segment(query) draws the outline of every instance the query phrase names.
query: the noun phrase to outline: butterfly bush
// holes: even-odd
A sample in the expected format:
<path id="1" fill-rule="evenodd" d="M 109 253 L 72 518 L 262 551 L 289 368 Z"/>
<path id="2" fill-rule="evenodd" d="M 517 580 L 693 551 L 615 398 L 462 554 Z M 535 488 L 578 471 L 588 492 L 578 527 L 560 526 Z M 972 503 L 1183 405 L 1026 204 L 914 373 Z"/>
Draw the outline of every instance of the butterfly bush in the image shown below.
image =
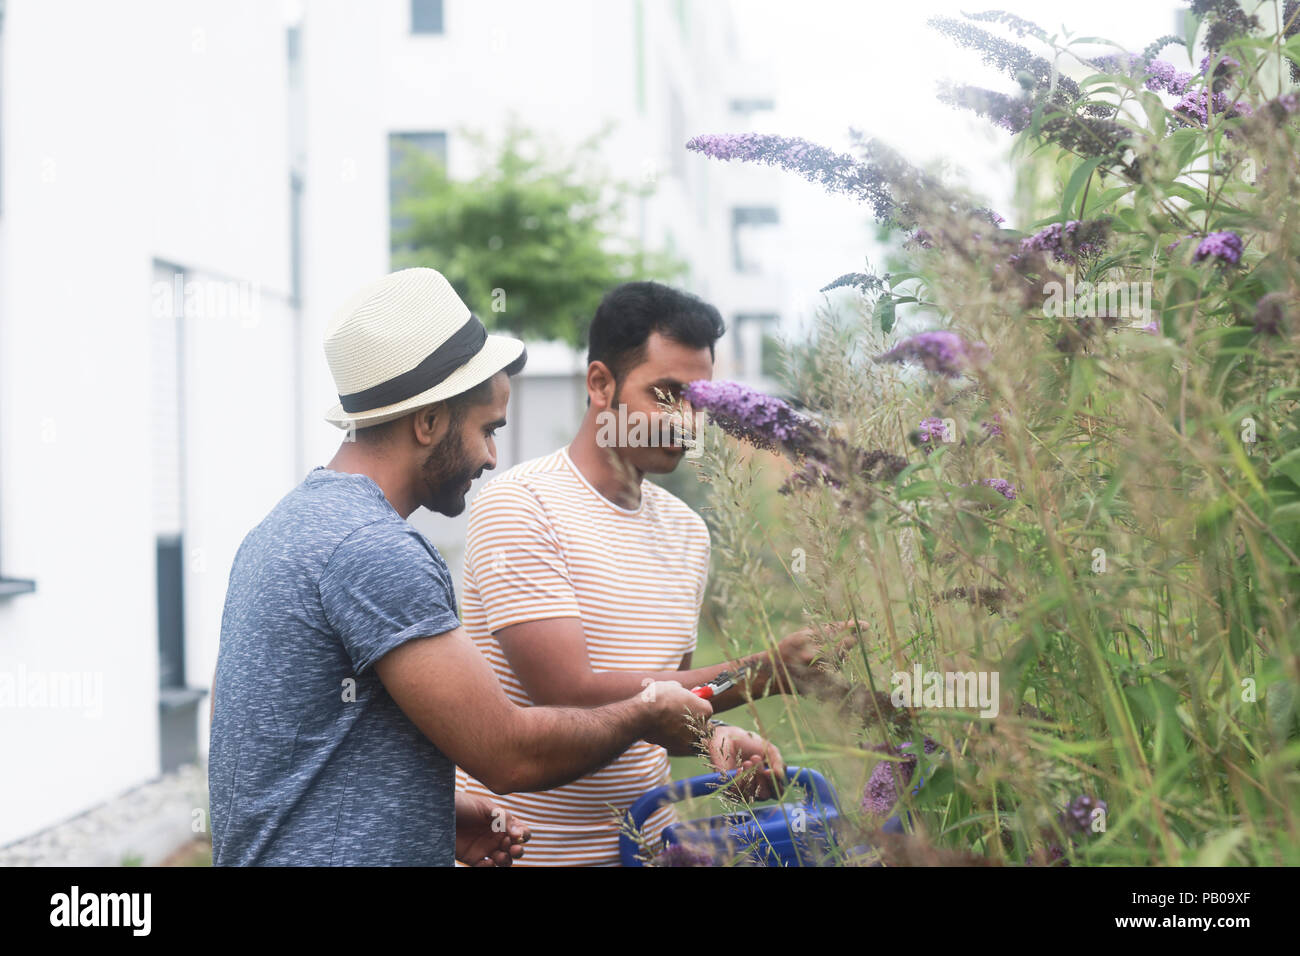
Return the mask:
<path id="1" fill-rule="evenodd" d="M 1207 259 L 1216 259 L 1229 265 L 1239 265 L 1242 253 L 1243 247 L 1242 238 L 1233 231 L 1221 231 L 1212 233 L 1202 239 L 1197 248 L 1193 258 L 1198 262 Z"/>
<path id="2" fill-rule="evenodd" d="M 1015 500 L 1017 496 L 1015 486 L 1004 479 L 996 478 L 986 478 L 977 483 L 983 485 L 992 489 L 1008 500 Z M 969 483 L 962 486 L 969 487 Z"/>
<path id="3" fill-rule="evenodd" d="M 932 331 L 917 334 L 901 341 L 891 349 L 877 356 L 877 361 L 898 363 L 917 362 L 924 366 L 927 370 L 951 377 L 960 376 L 965 372 L 984 363 L 988 356 L 987 349 L 980 343 L 968 343 L 959 334 L 949 331 Z"/>
<path id="4" fill-rule="evenodd" d="M 1148 67 L 1144 87 L 1149 90 L 1157 92 L 1165 92 L 1177 96 L 1182 96 L 1186 93 L 1193 76 L 1190 72 L 1180 72 L 1171 64 L 1162 60 L 1156 60 Z"/>
<path id="5" fill-rule="evenodd" d="M 1024 189 L 998 214 L 952 179 L 915 168 L 885 141 L 906 130 L 849 130 L 846 152 L 787 136 L 701 133 L 687 147 L 716 161 L 769 164 L 873 209 L 888 271 L 855 260 L 826 263 L 825 304 L 766 392 L 730 383 L 692 383 L 686 397 L 728 435 L 695 462 L 707 484 L 716 569 L 709 617 L 729 655 L 768 649 L 793 628 L 853 619 L 862 636 L 843 658 L 826 638 L 815 674 L 778 710 L 748 709 L 759 730 L 800 751 L 841 790 L 836 845 L 896 852 L 880 828 L 891 815 L 908 819 L 909 862 L 956 854 L 1002 865 L 1300 865 L 1295 754 L 1300 744 L 1300 600 L 1300 232 L 1300 59 L 1290 60 L 1300 28 L 1300 2 L 1288 0 L 1281 28 L 1227 0 L 1193 0 L 1197 37 L 1156 37 L 1139 50 L 1098 47 L 1083 22 L 1057 34 L 1002 10 L 933 18 L 932 27 L 1001 76 L 986 88 L 956 74 L 939 86 L 941 101 L 983 117 L 1009 137 L 1008 162 Z M 1000 675 L 995 707 L 893 702 L 895 678 L 915 671 L 952 677 Z"/>
<path id="6" fill-rule="evenodd" d="M 900 758 L 901 760 L 880 760 L 874 767 L 863 792 L 861 807 L 868 812 L 881 816 L 889 815 L 908 788 L 916 769 L 917 755 L 912 751 L 913 741 L 906 741 L 894 746 L 884 746 L 873 748 L 877 752 Z M 928 755 L 938 750 L 938 743 L 928 736 L 923 739 L 923 752 Z"/>
<path id="7" fill-rule="evenodd" d="M 799 464 L 779 489 L 784 494 L 819 485 L 842 488 L 855 479 L 878 481 L 891 479 L 905 467 L 905 459 L 879 450 L 865 450 L 853 446 L 840 437 L 826 434 L 819 424 L 780 399 L 734 381 L 697 380 L 687 384 L 681 395 L 695 408 L 706 411 L 710 421 L 728 434 L 758 449 L 783 452 Z"/>
<path id="8" fill-rule="evenodd" d="M 1071 220 L 1063 223 L 1054 223 L 1022 241 L 1021 248 L 1023 252 L 1036 251 L 1050 255 L 1054 261 L 1075 264 L 1082 258 L 1098 255 L 1104 248 L 1109 225 L 1108 221 L 1090 222 Z"/>
<path id="9" fill-rule="evenodd" d="M 944 441 L 949 438 L 947 425 L 942 419 L 932 417 L 921 420 L 918 431 L 918 440 L 922 443 L 935 443 Z"/>
<path id="10" fill-rule="evenodd" d="M 696 849 L 681 843 L 674 843 L 667 846 L 654 860 L 654 865 L 661 867 L 712 867 L 718 865 L 714 856 L 706 850 Z"/>
<path id="11" fill-rule="evenodd" d="M 761 393 L 738 382 L 699 380 L 688 383 L 682 394 L 694 408 L 707 411 L 711 420 L 729 434 L 762 449 L 790 448 L 798 457 L 808 453 L 820 437 L 820 429 L 812 420 L 796 411 L 786 401 Z"/>

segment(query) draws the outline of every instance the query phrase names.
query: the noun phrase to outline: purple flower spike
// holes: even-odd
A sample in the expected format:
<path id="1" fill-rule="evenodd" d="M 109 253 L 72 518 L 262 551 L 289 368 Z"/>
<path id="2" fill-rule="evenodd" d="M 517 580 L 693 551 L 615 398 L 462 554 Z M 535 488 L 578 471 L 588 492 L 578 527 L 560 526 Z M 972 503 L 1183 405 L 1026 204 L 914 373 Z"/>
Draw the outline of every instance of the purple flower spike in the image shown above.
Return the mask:
<path id="1" fill-rule="evenodd" d="M 897 782 L 894 770 L 895 764 L 889 761 L 880 761 L 873 769 L 865 788 L 861 804 L 862 809 L 881 816 L 887 816 L 901 795 L 901 787 Z"/>
<path id="2" fill-rule="evenodd" d="M 655 860 L 654 865 L 664 867 L 709 867 L 716 866 L 716 861 L 712 855 L 701 850 L 696 850 L 684 844 L 674 843 L 668 845 Z"/>
<path id="3" fill-rule="evenodd" d="M 782 446 L 798 456 L 806 454 L 820 436 L 820 429 L 812 420 L 798 412 L 782 400 L 762 393 L 736 382 L 699 380 L 688 384 L 681 394 L 693 407 L 707 411 L 711 421 L 733 436 L 760 448 L 771 450 Z"/>
<path id="4" fill-rule="evenodd" d="M 1009 501 L 1016 501 L 1017 494 L 1015 485 L 1003 479 L 988 478 L 981 480 L 977 483 L 991 488 L 996 491 Z M 960 487 L 970 487 L 970 483 L 963 483 Z"/>
<path id="5" fill-rule="evenodd" d="M 1217 259 L 1234 266 L 1239 264 L 1243 248 L 1243 244 L 1239 235 L 1230 231 L 1221 231 L 1209 234 L 1201 241 L 1194 255 L 1194 261 L 1199 262 L 1208 258 Z"/>
<path id="6" fill-rule="evenodd" d="M 1300 110 L 1300 98 L 1294 93 L 1287 93 L 1270 102 L 1270 104 L 1275 104 L 1275 111 L 1288 115 L 1293 114 Z"/>
<path id="7" fill-rule="evenodd" d="M 1075 263 L 1081 257 L 1096 255 L 1103 250 L 1110 224 L 1104 220 L 1086 221 L 1071 220 L 1064 223 L 1054 223 L 1034 235 L 1021 241 L 1022 252 L 1037 251 L 1051 255 L 1056 262 Z"/>
<path id="8" fill-rule="evenodd" d="M 981 481 L 982 484 L 991 488 L 999 493 L 1008 500 L 1015 500 L 1017 496 L 1016 487 L 1004 479 L 989 478 Z"/>
<path id="9" fill-rule="evenodd" d="M 888 745 L 882 745 L 871 748 L 877 752 L 903 758 L 900 762 L 889 760 L 881 760 L 874 767 L 866 785 L 861 802 L 861 808 L 868 812 L 887 817 L 910 783 L 917 763 L 916 755 L 910 751 L 913 745 L 910 740 L 893 748 Z M 928 755 L 938 749 L 937 743 L 927 735 L 923 740 L 923 752 Z"/>
<path id="10" fill-rule="evenodd" d="M 1232 71 L 1240 68 L 1240 62 L 1229 56 L 1218 57 L 1214 72 L 1216 76 L 1225 76 Z M 1212 60 L 1212 56 L 1207 54 L 1200 63 L 1199 70 L 1200 75 L 1209 75 Z"/>
<path id="11" fill-rule="evenodd" d="M 957 377 L 969 368 L 982 364 L 987 358 L 987 347 L 978 343 L 968 343 L 955 333 L 948 331 L 929 331 L 906 338 L 888 351 L 876 357 L 877 361 L 898 363 L 912 361 L 920 362 L 927 370 L 951 377 Z"/>
<path id="12" fill-rule="evenodd" d="M 1187 92 L 1187 88 L 1193 77 L 1191 73 L 1177 71 L 1173 65 L 1163 60 L 1154 60 L 1148 67 L 1145 85 L 1147 89 L 1158 92 L 1164 91 L 1176 96 L 1181 96 Z"/>
<path id="13" fill-rule="evenodd" d="M 1176 70 L 1173 65 L 1163 60 L 1154 60 L 1148 68 L 1145 85 L 1147 89 L 1155 91 L 1167 90 L 1169 84 L 1174 78 Z"/>
<path id="14" fill-rule="evenodd" d="M 1072 835 L 1084 835 L 1091 831 L 1094 811 L 1100 810 L 1099 818 L 1103 819 L 1107 809 L 1107 805 L 1105 801 L 1097 799 L 1089 795 L 1080 795 L 1071 801 L 1062 812 L 1060 817 L 1063 829 Z"/>
<path id="15" fill-rule="evenodd" d="M 922 420 L 919 425 L 919 440 L 922 444 L 945 441 L 947 429 L 944 420 L 931 417 Z"/>
<path id="16" fill-rule="evenodd" d="M 753 133 L 700 135 L 686 142 L 686 148 L 723 161 L 737 160 L 776 166 L 801 175 L 833 192 L 854 194 L 862 190 L 864 177 L 869 176 L 868 168 L 853 158 L 799 138 Z"/>
<path id="17" fill-rule="evenodd" d="M 1243 101 L 1232 101 L 1224 91 L 1211 93 L 1204 89 L 1195 89 L 1186 93 L 1173 108 L 1177 119 L 1181 119 L 1184 125 L 1190 125 L 1187 120 L 1194 120 L 1201 126 L 1207 125 L 1212 114 L 1220 114 L 1226 119 L 1252 115 L 1252 108 Z"/>

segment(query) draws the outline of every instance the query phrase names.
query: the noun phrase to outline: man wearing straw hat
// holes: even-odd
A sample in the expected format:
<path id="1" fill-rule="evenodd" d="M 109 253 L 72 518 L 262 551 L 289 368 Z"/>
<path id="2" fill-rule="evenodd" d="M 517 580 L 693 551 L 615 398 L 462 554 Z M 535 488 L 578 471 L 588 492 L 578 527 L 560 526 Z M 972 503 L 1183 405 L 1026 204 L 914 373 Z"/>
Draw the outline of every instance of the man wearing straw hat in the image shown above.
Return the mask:
<path id="1" fill-rule="evenodd" d="M 439 272 L 409 268 L 370 284 L 342 307 L 326 330 L 325 351 L 340 398 L 326 419 L 350 433 L 327 467 L 316 467 L 245 538 L 232 565 L 214 682 L 209 772 L 214 864 L 381 865 L 507 865 L 520 856 L 529 832 L 490 798 L 454 794 L 454 768 L 459 763 L 498 794 L 557 787 L 609 763 L 640 738 L 689 753 L 694 737 L 684 715 L 707 716 L 710 706 L 673 681 L 654 682 L 632 698 L 596 708 L 518 707 L 511 703 L 457 618 L 453 583 L 439 552 L 404 519 L 421 506 L 451 516 L 462 513 L 471 482 L 496 464 L 494 432 L 505 425 L 510 378 L 527 360 L 521 341 L 488 334 Z"/>

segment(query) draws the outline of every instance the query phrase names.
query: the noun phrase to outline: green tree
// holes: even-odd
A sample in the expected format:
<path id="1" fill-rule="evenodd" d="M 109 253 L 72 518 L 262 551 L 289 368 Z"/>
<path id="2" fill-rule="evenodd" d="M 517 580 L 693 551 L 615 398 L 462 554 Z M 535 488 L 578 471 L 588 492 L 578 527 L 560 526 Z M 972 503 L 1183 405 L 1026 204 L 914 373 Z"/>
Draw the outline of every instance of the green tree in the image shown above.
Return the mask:
<path id="1" fill-rule="evenodd" d="M 581 346 L 587 325 L 605 291 L 618 283 L 636 279 L 674 280 L 685 272 L 684 263 L 667 253 L 647 250 L 622 231 L 627 201 L 651 194 L 652 187 L 613 180 L 597 163 L 598 148 L 609 132 L 608 126 L 565 153 L 512 121 L 498 143 L 474 133 L 463 133 L 478 154 L 480 174 L 466 181 L 451 179 L 442 163 L 410 149 L 402 162 L 400 198 L 394 210 L 403 227 L 393 229 L 393 267 L 427 266 L 438 269 L 491 329 Z"/>

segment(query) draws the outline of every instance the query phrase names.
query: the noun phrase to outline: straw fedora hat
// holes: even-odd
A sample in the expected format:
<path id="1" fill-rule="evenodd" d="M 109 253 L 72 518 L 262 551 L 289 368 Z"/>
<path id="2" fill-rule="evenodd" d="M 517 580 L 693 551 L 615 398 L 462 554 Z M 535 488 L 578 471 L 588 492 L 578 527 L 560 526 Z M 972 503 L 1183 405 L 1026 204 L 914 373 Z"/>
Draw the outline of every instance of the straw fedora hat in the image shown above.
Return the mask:
<path id="1" fill-rule="evenodd" d="M 326 413 L 326 420 L 341 428 L 359 428 L 384 423 L 466 391 L 516 362 L 525 352 L 524 343 L 514 338 L 488 334 L 441 273 L 431 268 L 411 268 L 389 274 L 358 291 L 335 314 L 325 331 L 324 348 L 340 401 Z"/>

